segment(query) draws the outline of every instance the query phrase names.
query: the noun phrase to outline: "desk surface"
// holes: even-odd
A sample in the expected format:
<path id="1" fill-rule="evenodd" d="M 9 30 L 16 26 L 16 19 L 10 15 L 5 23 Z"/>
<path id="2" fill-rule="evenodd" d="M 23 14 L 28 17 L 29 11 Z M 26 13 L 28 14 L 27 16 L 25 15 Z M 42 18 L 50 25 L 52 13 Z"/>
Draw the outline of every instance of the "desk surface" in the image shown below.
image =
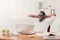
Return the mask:
<path id="1" fill-rule="evenodd" d="M 9 36 L 11 37 L 5 36 L 0 36 L 0 40 L 44 40 L 44 38 L 43 37 L 39 37 L 34 35 L 18 35 L 16 36 Z"/>
<path id="2" fill-rule="evenodd" d="M 44 40 L 46 39 L 41 36 L 31 35 L 25 35 L 19 34 L 21 35 L 13 36 L 9 36 L 11 37 L 5 36 L 0 36 L 0 40 Z"/>

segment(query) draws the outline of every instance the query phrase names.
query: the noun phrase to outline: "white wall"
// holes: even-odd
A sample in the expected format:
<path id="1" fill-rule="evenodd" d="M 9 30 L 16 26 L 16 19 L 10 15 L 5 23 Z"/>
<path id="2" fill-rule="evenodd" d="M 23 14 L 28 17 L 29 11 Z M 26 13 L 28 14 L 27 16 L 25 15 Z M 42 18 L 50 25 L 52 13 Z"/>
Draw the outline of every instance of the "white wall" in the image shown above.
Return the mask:
<path id="1" fill-rule="evenodd" d="M 34 14 L 38 12 L 38 3 L 40 0 L 39 1 L 38 0 L 0 0 L 0 31 L 1 31 L 1 29 L 7 28 L 10 29 L 10 31 L 15 33 L 16 32 L 16 26 L 20 26 L 20 24 L 28 24 L 31 25 L 32 24 L 33 25 L 34 22 L 34 19 L 28 18 L 27 15 L 32 14 L 32 13 Z M 56 4 L 60 4 L 60 0 L 56 0 L 51 2 L 50 0 L 47 0 L 46 2 L 43 2 L 44 4 L 43 4 L 43 8 L 46 11 L 47 14 L 50 13 L 50 9 L 45 9 L 46 7 L 48 7 L 48 5 L 52 5 L 52 8 L 55 8 L 56 9 L 56 14 L 57 14 L 56 20 L 54 21 L 54 23 L 52 24 L 52 29 L 51 30 L 52 32 L 60 32 L 59 28 L 60 28 L 60 25 L 59 24 L 60 24 L 59 20 L 60 20 L 59 17 L 60 17 L 60 11 L 59 11 L 60 10 L 60 6 Z M 21 27 L 23 27 L 21 26 Z M 15 31 L 15 32 L 14 31 Z"/>
<path id="2" fill-rule="evenodd" d="M 55 0 L 55 2 L 54 2 L 54 7 L 56 9 L 56 15 L 57 15 L 55 22 L 53 23 L 52 28 L 54 28 L 52 29 L 52 32 L 57 32 L 60 33 L 60 5 L 59 5 L 60 4 L 60 0 Z M 53 30 L 54 29 L 54 30 Z"/>
<path id="3" fill-rule="evenodd" d="M 9 2 L 8 0 L 0 0 L 0 31 L 3 27 L 3 29 L 6 28 L 6 25 L 10 25 L 11 24 L 10 19 L 11 21 L 11 16 L 9 15 L 11 15 Z"/>
<path id="4" fill-rule="evenodd" d="M 14 26 L 10 23 L 12 23 L 11 20 L 11 2 L 13 1 L 9 0 L 0 0 L 0 33 L 2 29 L 8 29 L 11 25 Z M 13 4 L 13 3 L 12 2 L 12 4 Z"/>
<path id="5" fill-rule="evenodd" d="M 27 17 L 27 15 L 32 14 L 33 13 L 34 14 L 34 13 L 37 13 L 38 10 L 38 5 L 37 5 L 38 4 L 38 1 L 37 0 L 0 0 L 0 31 L 1 31 L 1 29 L 5 29 L 6 28 L 6 29 L 10 29 L 10 31 L 15 33 L 16 32 L 16 25 L 19 25 L 19 24 L 33 24 L 33 21 L 32 21 L 33 19 Z M 15 31 L 15 32 L 14 32 Z"/>
<path id="6" fill-rule="evenodd" d="M 12 15 L 12 20 L 16 19 L 17 20 L 24 19 L 25 18 L 26 19 L 29 14 L 36 13 L 38 9 L 37 6 L 37 1 L 35 0 L 16 0 L 16 5 L 14 9 L 14 6 L 11 14 L 12 14 L 11 17 Z M 14 5 L 14 4 L 13 3 L 13 5 Z"/>

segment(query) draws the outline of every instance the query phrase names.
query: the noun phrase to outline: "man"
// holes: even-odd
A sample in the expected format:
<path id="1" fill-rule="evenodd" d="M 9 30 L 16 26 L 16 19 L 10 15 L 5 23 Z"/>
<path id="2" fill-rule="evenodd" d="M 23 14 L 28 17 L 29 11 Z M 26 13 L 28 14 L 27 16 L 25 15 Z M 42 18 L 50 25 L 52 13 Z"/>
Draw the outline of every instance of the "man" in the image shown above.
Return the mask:
<path id="1" fill-rule="evenodd" d="M 54 13 L 50 15 L 46 15 L 44 11 L 39 11 L 41 12 L 37 15 L 30 15 L 28 16 L 36 19 L 36 20 L 34 24 L 35 26 L 33 30 L 35 32 L 46 32 L 48 27 L 49 27 L 50 24 L 51 26 L 52 21 L 53 21 L 55 16 L 57 15 Z"/>

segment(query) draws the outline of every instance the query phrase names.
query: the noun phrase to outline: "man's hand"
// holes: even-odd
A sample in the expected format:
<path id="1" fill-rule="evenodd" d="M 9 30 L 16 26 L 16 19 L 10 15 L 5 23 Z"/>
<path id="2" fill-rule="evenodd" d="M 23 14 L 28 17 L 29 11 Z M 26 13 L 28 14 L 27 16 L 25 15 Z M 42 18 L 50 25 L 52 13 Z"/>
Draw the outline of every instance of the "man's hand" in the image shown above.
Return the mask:
<path id="1" fill-rule="evenodd" d="M 28 15 L 28 17 L 30 17 L 34 18 L 36 16 L 34 15 Z"/>
<path id="2" fill-rule="evenodd" d="M 52 14 L 50 15 L 52 16 L 56 16 L 56 14 L 54 13 Z"/>

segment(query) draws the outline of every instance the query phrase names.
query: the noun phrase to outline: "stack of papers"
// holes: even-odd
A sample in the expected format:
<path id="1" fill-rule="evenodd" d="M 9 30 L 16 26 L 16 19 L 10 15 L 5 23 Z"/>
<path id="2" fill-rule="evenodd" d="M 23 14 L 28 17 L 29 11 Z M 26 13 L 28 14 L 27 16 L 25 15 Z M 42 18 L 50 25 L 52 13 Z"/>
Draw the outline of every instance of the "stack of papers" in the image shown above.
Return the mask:
<path id="1" fill-rule="evenodd" d="M 50 36 L 47 35 L 43 36 L 45 39 L 60 39 L 60 36 Z"/>

